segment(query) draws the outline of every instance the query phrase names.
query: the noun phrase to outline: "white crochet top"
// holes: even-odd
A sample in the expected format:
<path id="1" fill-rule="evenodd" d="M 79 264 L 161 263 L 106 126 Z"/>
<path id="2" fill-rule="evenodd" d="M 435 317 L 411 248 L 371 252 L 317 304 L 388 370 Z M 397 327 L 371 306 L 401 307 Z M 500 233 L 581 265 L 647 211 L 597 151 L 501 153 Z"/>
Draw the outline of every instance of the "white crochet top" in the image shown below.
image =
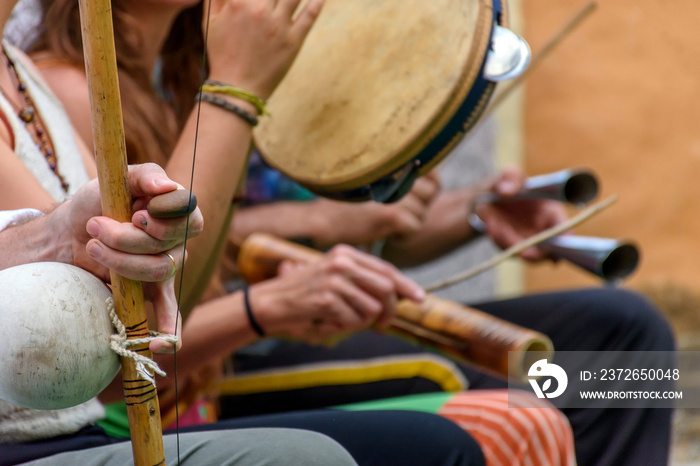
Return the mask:
<path id="1" fill-rule="evenodd" d="M 17 50 L 11 46 L 4 44 L 8 54 L 15 63 L 17 72 L 25 84 L 52 139 L 57 156 L 59 170 L 70 184 L 69 193 L 65 193 L 58 179 L 50 169 L 43 155 L 38 149 L 10 103 L 0 93 L 0 110 L 6 115 L 14 134 L 15 142 L 15 152 L 56 201 L 63 201 L 89 180 L 75 138 L 69 119 L 60 103 L 42 80 L 27 69 L 22 63 Z M 104 407 L 95 399 L 69 409 L 46 411 L 21 408 L 0 399 L 0 442 L 5 443 L 21 442 L 46 438 L 73 433 L 105 416 Z"/>

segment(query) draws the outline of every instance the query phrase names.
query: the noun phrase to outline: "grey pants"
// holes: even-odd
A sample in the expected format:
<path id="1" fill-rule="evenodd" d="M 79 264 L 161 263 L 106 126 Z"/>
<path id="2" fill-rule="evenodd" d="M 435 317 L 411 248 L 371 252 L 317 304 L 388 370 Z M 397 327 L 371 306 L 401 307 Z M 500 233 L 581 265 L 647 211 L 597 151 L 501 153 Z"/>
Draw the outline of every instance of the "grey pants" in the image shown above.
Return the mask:
<path id="1" fill-rule="evenodd" d="M 337 466 L 356 465 L 351 456 L 337 443 L 324 435 L 304 430 L 269 428 L 231 430 L 181 434 L 179 443 L 180 461 L 178 462 L 176 435 L 168 435 L 163 437 L 167 466 L 265 466 L 272 465 Z M 60 454 L 27 463 L 25 465 L 50 466 L 133 466 L 132 450 L 130 441 L 116 444 Z"/>

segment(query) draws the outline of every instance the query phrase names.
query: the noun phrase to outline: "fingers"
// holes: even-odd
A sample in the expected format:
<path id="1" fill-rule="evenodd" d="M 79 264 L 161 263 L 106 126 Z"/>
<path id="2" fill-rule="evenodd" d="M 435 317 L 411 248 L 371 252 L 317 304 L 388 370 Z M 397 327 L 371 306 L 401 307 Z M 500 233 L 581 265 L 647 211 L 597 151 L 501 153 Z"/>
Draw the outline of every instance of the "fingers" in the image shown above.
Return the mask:
<path id="1" fill-rule="evenodd" d="M 527 239 L 509 225 L 504 224 L 499 228 L 489 229 L 489 233 L 496 244 L 503 249 L 507 249 Z M 523 259 L 531 261 L 539 261 L 545 258 L 547 255 L 536 246 L 532 246 L 520 252 L 518 255 Z"/>
<path id="2" fill-rule="evenodd" d="M 510 217 L 499 212 L 496 207 L 488 206 L 484 206 L 481 210 L 483 211 L 482 218 L 486 218 L 487 232 L 495 244 L 503 249 L 509 248 L 544 229 L 535 227 L 537 218 L 528 215 L 529 222 L 524 225 Z M 522 258 L 531 261 L 538 261 L 543 259 L 547 256 L 542 250 L 535 246 L 523 250 L 519 255 Z"/>
<path id="3" fill-rule="evenodd" d="M 437 187 L 439 190 L 441 187 L 441 177 L 439 171 L 440 170 L 436 168 L 425 174 L 422 178 L 432 181 Z"/>
<path id="4" fill-rule="evenodd" d="M 439 182 L 436 178 L 437 175 L 433 175 L 433 171 L 426 175 L 417 179 L 414 183 L 411 192 L 413 194 L 425 204 L 429 204 L 433 200 L 440 190 L 440 186 Z"/>
<path id="5" fill-rule="evenodd" d="M 128 168 L 129 191 L 133 197 L 154 196 L 172 191 L 178 188 L 178 184 L 169 179 L 164 170 L 156 164 L 151 163 L 136 165 L 130 165 Z"/>
<path id="6" fill-rule="evenodd" d="M 523 173 L 519 168 L 513 167 L 505 167 L 502 171 L 493 188 L 496 193 L 504 197 L 510 197 L 518 193 L 522 188 L 525 181 L 525 177 Z"/>
<path id="7" fill-rule="evenodd" d="M 387 262 L 367 254 L 363 254 L 358 252 L 359 256 L 358 261 L 368 267 L 375 267 L 378 272 L 384 272 L 384 276 L 391 279 L 396 287 L 396 293 L 399 297 L 406 298 L 416 301 L 422 301 L 425 297 L 425 291 L 415 282 L 403 274 L 395 267 Z"/>
<path id="8" fill-rule="evenodd" d="M 152 237 L 161 241 L 184 241 L 186 232 L 189 239 L 193 238 L 197 236 L 202 232 L 204 223 L 202 214 L 200 209 L 196 208 L 189 216 L 176 217 L 168 219 L 157 219 L 150 216 L 146 210 L 137 211 L 132 218 L 132 224 Z"/>
<path id="9" fill-rule="evenodd" d="M 428 179 L 420 178 L 415 181 L 409 195 L 403 199 L 414 199 L 420 203 L 423 213 L 425 213 L 427 207 L 433 200 L 438 192 L 437 185 Z"/>
<path id="10" fill-rule="evenodd" d="M 417 232 L 422 228 L 430 206 L 439 192 L 439 186 L 434 179 L 427 177 L 421 177 L 415 181 L 409 193 L 397 203 L 389 205 L 381 205 L 380 216 L 383 221 L 382 226 L 388 231 L 377 230 L 377 234 L 382 237 L 410 235 Z"/>
<path id="11" fill-rule="evenodd" d="M 187 225 L 184 218 L 166 220 L 162 219 L 158 220 L 152 218 L 142 211 L 134 216 L 134 223 L 121 223 L 107 217 L 93 217 L 86 223 L 86 230 L 90 237 L 98 240 L 108 247 L 125 253 L 136 254 L 156 254 L 170 249 L 183 242 Z M 190 229 L 191 235 L 196 236 L 201 230 L 201 223 L 195 222 Z"/>
<path id="12" fill-rule="evenodd" d="M 349 257 L 340 255 L 328 261 L 326 266 L 327 288 L 340 295 L 355 311 L 361 318 L 361 324 L 367 326 L 385 314 L 389 314 L 389 318 L 393 316 L 395 299 L 395 286 L 390 280 L 367 268 L 360 266 Z"/>
<path id="13" fill-rule="evenodd" d="M 313 325 L 315 320 L 320 323 L 330 324 L 339 330 L 356 330 L 362 328 L 366 328 L 371 320 L 370 313 L 372 308 L 380 306 L 348 281 L 334 277 L 327 282 L 322 292 L 317 295 L 314 308 L 319 312 L 311 316 Z"/>
<path id="14" fill-rule="evenodd" d="M 260 323 L 269 333 L 302 338 L 308 342 L 320 341 L 327 336 L 364 329 L 371 325 L 386 326 L 395 315 L 398 296 L 421 300 L 426 294 L 414 282 L 400 274 L 398 270 L 381 260 L 358 251 L 348 246 L 338 246 L 318 261 L 310 264 L 296 264 L 284 261 L 279 267 L 280 275 L 275 279 L 260 283 L 249 289 L 250 302 Z"/>
<path id="15" fill-rule="evenodd" d="M 395 285 L 395 290 L 399 297 L 404 297 L 412 300 L 421 301 L 425 298 L 425 292 L 418 284 L 404 275 L 395 267 L 387 262 L 373 256 L 361 252 L 348 246 L 337 246 L 328 254 L 345 254 L 351 257 L 360 265 L 374 271 L 381 276 L 389 279 Z"/>
<path id="16" fill-rule="evenodd" d="M 324 3 L 324 0 L 309 0 L 307 3 L 298 14 L 294 20 L 294 27 L 297 40 L 303 40 L 310 30 L 320 13 Z M 285 0 L 280 0 L 280 3 L 295 3 L 296 1 L 298 7 L 298 1 L 294 0 L 289 0 L 285 2 Z"/>
<path id="17" fill-rule="evenodd" d="M 422 220 L 425 216 L 425 205 L 415 197 L 410 195 L 400 201 L 402 203 L 388 206 L 382 206 L 385 210 L 385 217 L 387 220 L 387 225 L 388 231 L 381 233 L 387 233 L 381 236 L 409 235 L 420 230 L 423 224 Z"/>
<path id="18" fill-rule="evenodd" d="M 144 295 L 153 305 L 157 321 L 157 327 L 159 332 L 167 334 L 180 336 L 182 334 L 181 329 L 182 324 L 174 291 L 174 277 L 162 282 L 144 284 Z M 170 342 L 160 339 L 156 339 L 149 344 L 150 350 L 155 353 L 171 353 L 180 349 L 182 343 L 180 338 L 175 346 Z"/>
<path id="19" fill-rule="evenodd" d="M 292 19 L 294 13 L 298 7 L 302 0 L 277 0 L 276 5 L 274 5 L 275 9 L 281 14 L 283 18 L 287 18 Z"/>
<path id="20" fill-rule="evenodd" d="M 183 247 L 179 246 L 166 251 L 172 258 L 164 253 L 154 254 L 132 254 L 113 249 L 97 239 L 91 239 L 86 246 L 86 251 L 91 258 L 100 264 L 127 278 L 134 280 L 152 282 L 164 281 L 173 275 L 173 271 L 178 269 L 182 263 L 185 252 Z"/>
<path id="21" fill-rule="evenodd" d="M 269 97 L 287 72 L 320 11 L 323 2 L 319 0 L 311 0 L 299 8 L 300 0 L 221 0 L 212 5 L 211 20 L 207 23 L 205 17 L 205 26 L 209 32 L 208 48 L 210 69 L 209 79 L 231 83 L 247 89 L 264 99 Z"/>
<path id="22" fill-rule="evenodd" d="M 362 324 L 366 326 L 373 322 L 378 326 L 382 328 L 389 324 L 395 316 L 397 297 L 405 297 L 413 300 L 420 301 L 425 297 L 425 293 L 419 286 L 399 272 L 396 268 L 381 260 L 346 246 L 338 246 L 331 251 L 327 258 L 325 275 L 335 274 L 342 278 L 328 284 L 334 291 L 342 295 L 343 299 L 362 317 Z"/>
<path id="23" fill-rule="evenodd" d="M 538 217 L 542 230 L 559 224 L 565 222 L 568 218 L 568 214 L 566 208 L 562 203 L 554 201 L 541 201 Z"/>
<path id="24" fill-rule="evenodd" d="M 156 254 L 165 251 L 174 247 L 181 242 L 184 235 L 180 233 L 179 238 L 171 239 L 161 240 L 150 235 L 145 231 L 129 223 L 121 223 L 106 217 L 94 217 L 87 222 L 86 230 L 91 237 L 107 247 L 124 253 L 135 254 Z"/>
<path id="25" fill-rule="evenodd" d="M 484 214 L 479 214 L 482 219 L 486 219 L 487 232 L 495 244 L 504 249 L 506 249 L 524 239 L 524 237 L 513 225 L 506 216 L 498 214 L 493 207 L 484 207 Z"/>

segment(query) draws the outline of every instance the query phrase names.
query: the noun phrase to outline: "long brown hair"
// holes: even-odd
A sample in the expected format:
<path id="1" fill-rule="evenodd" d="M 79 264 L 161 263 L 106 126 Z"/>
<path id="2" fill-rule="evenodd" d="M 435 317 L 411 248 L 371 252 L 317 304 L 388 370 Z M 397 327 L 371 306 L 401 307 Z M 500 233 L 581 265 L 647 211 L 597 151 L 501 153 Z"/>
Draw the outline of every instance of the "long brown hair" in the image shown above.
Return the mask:
<path id="1" fill-rule="evenodd" d="M 134 32 L 138 30 L 131 25 L 136 21 L 126 12 L 121 0 L 112 1 L 115 39 L 128 159 L 130 163 L 154 162 L 165 166 L 178 135 L 193 106 L 193 100 L 199 87 L 202 55 L 204 49 L 202 35 L 202 3 L 185 10 L 178 15 L 161 52 L 159 88 L 160 94 L 155 90 L 153 82 L 153 70 L 145 68 L 140 53 L 142 39 Z M 82 68 L 84 65 L 78 1 L 73 0 L 41 0 L 43 19 L 39 36 L 30 48 L 30 53 L 45 51 L 52 57 Z M 175 121 L 167 116 L 175 114 Z"/>

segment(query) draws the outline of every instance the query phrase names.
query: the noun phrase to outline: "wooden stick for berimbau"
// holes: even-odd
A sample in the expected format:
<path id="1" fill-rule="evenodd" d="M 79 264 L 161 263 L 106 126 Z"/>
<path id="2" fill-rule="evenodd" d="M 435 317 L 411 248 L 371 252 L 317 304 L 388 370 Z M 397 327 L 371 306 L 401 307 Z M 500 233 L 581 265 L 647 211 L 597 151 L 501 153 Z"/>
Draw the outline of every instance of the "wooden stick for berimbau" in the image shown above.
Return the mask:
<path id="1" fill-rule="evenodd" d="M 104 215 L 121 222 L 130 222 L 132 214 L 130 194 L 128 190 L 127 164 L 111 10 L 111 0 L 79 0 L 85 61 L 90 97 L 94 146 Z M 159 405 L 155 387 L 138 375 L 133 359 L 122 358 L 123 389 L 127 407 L 135 466 L 152 466 L 165 464 Z M 143 338 L 149 335 L 141 283 L 126 279 L 111 271 L 111 280 L 116 312 L 126 327 L 128 339 Z M 130 348 L 140 354 L 151 357 L 146 343 Z"/>
<path id="2" fill-rule="evenodd" d="M 524 240 L 503 251 L 492 258 L 474 267 L 438 283 L 432 285 L 425 288 L 426 292 L 432 292 L 443 289 L 464 281 L 485 271 L 518 254 L 528 248 L 539 244 L 549 239 L 559 235 L 569 230 L 585 221 L 609 207 L 618 199 L 617 195 L 613 195 L 605 200 L 591 206 L 565 222 L 543 231 Z"/>

